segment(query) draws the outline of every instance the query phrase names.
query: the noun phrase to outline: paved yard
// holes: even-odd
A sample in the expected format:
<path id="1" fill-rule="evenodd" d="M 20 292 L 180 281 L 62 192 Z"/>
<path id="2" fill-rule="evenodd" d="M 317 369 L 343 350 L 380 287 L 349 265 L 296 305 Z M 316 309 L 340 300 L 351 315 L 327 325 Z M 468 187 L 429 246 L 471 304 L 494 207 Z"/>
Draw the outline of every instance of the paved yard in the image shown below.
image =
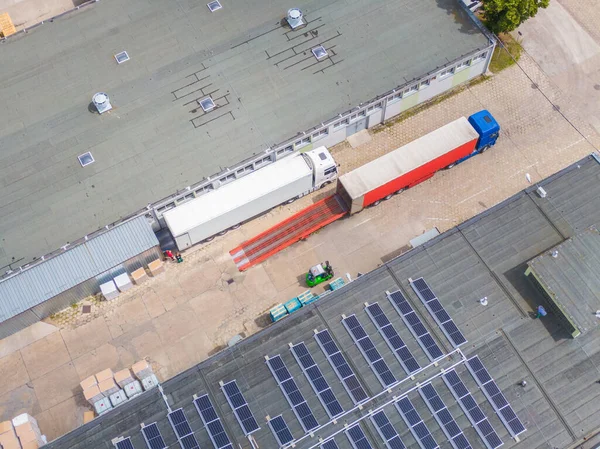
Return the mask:
<path id="1" fill-rule="evenodd" d="M 93 305 L 93 313 L 84 318 L 71 318 L 61 327 L 40 323 L 0 343 L 0 421 L 23 411 L 33 414 L 50 440 L 82 424 L 83 411 L 88 409 L 78 386 L 80 380 L 107 367 L 121 369 L 144 357 L 151 361 L 160 379 L 166 379 L 199 362 L 222 347 L 236 333 L 251 334 L 268 324 L 264 314 L 270 307 L 303 291 L 302 278 L 310 265 L 328 259 L 340 275 L 368 271 L 405 250 L 409 240 L 435 226 L 442 232 L 505 199 L 527 185 L 526 172 L 535 181 L 547 176 L 590 153 L 594 149 L 587 139 L 600 148 L 600 136 L 579 112 L 579 104 L 543 73 L 535 62 L 525 55 L 521 62 L 532 81 L 515 66 L 484 82 L 469 88 L 399 123 L 370 132 L 371 138 L 354 148 L 348 144 L 341 144 L 332 150 L 344 173 L 454 119 L 487 107 L 503 126 L 503 135 L 494 149 L 403 193 L 376 207 L 337 222 L 244 273 L 238 273 L 228 253 L 236 245 L 325 195 L 323 191 L 276 210 L 207 245 L 186 252 L 184 264 L 168 264 L 166 272 L 104 306 Z M 545 98 L 542 92 L 558 105 L 562 113 L 584 133 L 582 137 Z"/>

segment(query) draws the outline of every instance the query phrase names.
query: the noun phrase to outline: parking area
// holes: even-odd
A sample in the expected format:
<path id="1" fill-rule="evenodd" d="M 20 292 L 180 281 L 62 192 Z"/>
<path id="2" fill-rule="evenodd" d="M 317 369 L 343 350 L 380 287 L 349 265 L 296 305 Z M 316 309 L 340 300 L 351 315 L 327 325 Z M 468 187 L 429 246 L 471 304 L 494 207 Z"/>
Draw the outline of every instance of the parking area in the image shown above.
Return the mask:
<path id="1" fill-rule="evenodd" d="M 471 86 L 401 121 L 365 132 L 360 144 L 343 143 L 333 148 L 332 153 L 343 173 L 359 166 L 463 115 L 467 116 L 483 108 L 489 109 L 502 126 L 501 139 L 492 150 L 450 170 L 439 173 L 428 181 L 360 214 L 340 220 L 246 272 L 238 272 L 228 252 L 243 241 L 326 195 L 330 191 L 321 191 L 279 208 L 206 245 L 187 251 L 184 264 L 167 264 L 166 273 L 122 295 L 114 302 L 92 306 L 92 313 L 82 317 L 78 309 L 35 326 L 0 342 L 0 419 L 5 419 L 23 411 L 36 416 L 43 433 L 51 440 L 82 424 L 83 411 L 89 409 L 79 389 L 80 380 L 105 368 L 120 369 L 142 358 L 151 361 L 160 379 L 166 379 L 199 362 L 221 348 L 236 334 L 250 335 L 268 324 L 264 314 L 269 308 L 306 290 L 302 280 L 308 267 L 328 259 L 339 275 L 366 272 L 407 250 L 409 240 L 434 227 L 442 232 L 496 204 L 528 185 L 526 174 L 535 182 L 578 160 L 600 146 L 600 136 L 584 115 L 580 114 L 578 102 L 553 82 L 526 53 L 520 63 L 528 76 L 518 67 L 512 67 L 485 81 Z"/>

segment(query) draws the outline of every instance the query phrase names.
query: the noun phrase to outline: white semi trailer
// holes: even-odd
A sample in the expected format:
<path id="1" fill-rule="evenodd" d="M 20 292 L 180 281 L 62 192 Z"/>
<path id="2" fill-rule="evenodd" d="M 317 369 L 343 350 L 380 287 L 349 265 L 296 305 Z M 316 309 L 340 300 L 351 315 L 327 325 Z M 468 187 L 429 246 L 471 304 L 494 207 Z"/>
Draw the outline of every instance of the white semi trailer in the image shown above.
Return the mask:
<path id="1" fill-rule="evenodd" d="M 324 186 L 337 178 L 337 169 L 335 161 L 325 146 L 313 150 L 287 157 L 177 207 L 166 212 L 162 215 L 180 251 L 200 242 L 212 240 L 216 235 L 223 234 L 229 229 L 238 227 L 242 223 L 278 205 L 292 201 Z"/>

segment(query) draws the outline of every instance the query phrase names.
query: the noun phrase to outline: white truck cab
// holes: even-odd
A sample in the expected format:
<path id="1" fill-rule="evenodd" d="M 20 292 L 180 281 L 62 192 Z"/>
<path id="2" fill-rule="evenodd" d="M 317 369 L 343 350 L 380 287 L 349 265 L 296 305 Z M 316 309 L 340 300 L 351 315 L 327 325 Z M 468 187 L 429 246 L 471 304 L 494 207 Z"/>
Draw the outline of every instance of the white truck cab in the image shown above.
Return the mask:
<path id="1" fill-rule="evenodd" d="M 302 155 L 311 167 L 313 170 L 313 185 L 315 189 L 319 189 L 330 183 L 337 178 L 337 167 L 335 161 L 326 147 L 322 146 L 304 153 Z"/>

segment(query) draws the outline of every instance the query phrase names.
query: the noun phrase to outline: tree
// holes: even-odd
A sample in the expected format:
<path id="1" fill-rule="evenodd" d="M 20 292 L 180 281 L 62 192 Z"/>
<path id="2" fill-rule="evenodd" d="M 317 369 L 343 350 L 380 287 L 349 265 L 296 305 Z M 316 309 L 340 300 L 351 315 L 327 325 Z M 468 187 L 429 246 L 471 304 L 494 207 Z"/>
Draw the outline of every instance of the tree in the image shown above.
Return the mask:
<path id="1" fill-rule="evenodd" d="M 535 16 L 539 8 L 547 8 L 549 4 L 550 0 L 483 0 L 483 6 L 484 16 L 487 27 L 496 34 L 515 30 L 521 24 L 531 17 Z"/>

